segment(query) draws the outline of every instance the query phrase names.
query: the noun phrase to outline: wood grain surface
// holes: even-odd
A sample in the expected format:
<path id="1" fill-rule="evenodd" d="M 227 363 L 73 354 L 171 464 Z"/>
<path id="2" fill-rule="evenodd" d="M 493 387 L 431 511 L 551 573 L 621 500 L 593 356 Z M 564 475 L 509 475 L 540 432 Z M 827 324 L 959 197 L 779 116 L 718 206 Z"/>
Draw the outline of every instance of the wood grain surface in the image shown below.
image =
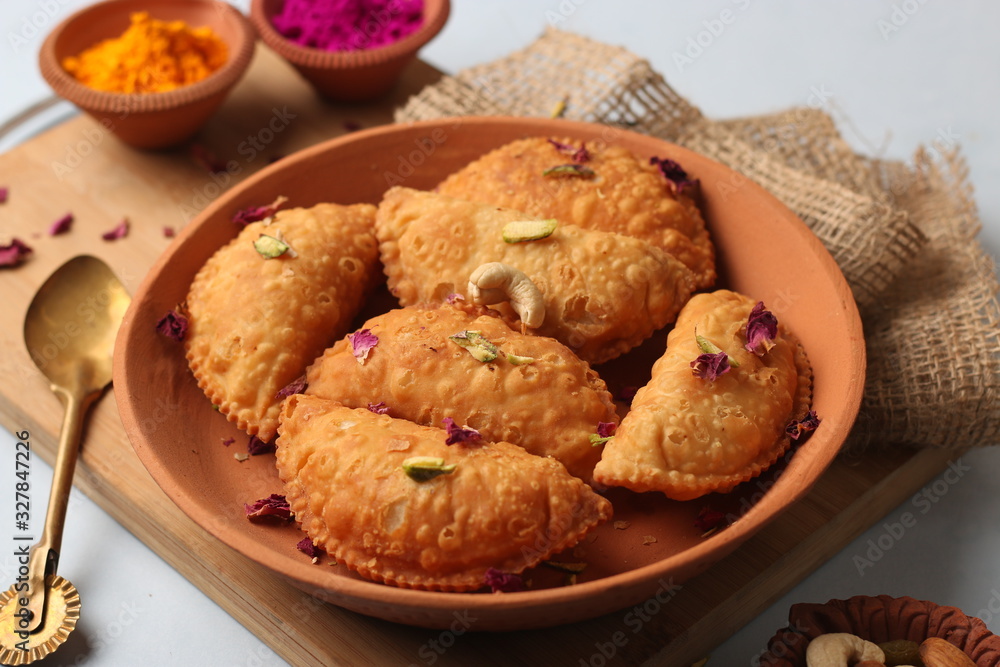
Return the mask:
<path id="1" fill-rule="evenodd" d="M 217 541 L 170 503 L 136 458 L 121 426 L 113 396 L 104 395 L 91 415 L 75 483 L 82 491 L 289 662 L 296 665 L 434 664 L 441 665 L 545 664 L 549 665 L 624 664 L 688 665 L 707 654 L 886 513 L 915 493 L 955 455 L 935 450 L 866 455 L 862 461 L 837 461 L 807 497 L 709 571 L 677 588 L 665 581 L 662 593 L 642 605 L 582 623 L 543 630 L 501 634 L 475 632 L 475 619 L 456 608 L 455 634 L 398 625 L 356 614 L 323 602 Z M 0 327 L 1 371 L 8 380 L 0 385 L 0 422 L 10 430 L 30 429 L 37 452 L 51 464 L 63 408 L 29 358 L 21 337 L 23 317 L 32 295 L 56 267 L 77 254 L 88 253 L 105 259 L 132 292 L 169 241 L 162 230 L 181 227 L 221 192 L 278 157 L 354 129 L 391 122 L 393 108 L 441 74 L 428 65 L 415 62 L 391 97 L 372 105 L 336 106 L 320 101 L 294 72 L 260 45 L 249 73 L 196 140 L 232 168 L 226 174 L 212 174 L 194 160 L 187 148 L 161 152 L 139 152 L 124 146 L 87 117 L 76 117 L 0 156 L 0 170 L 12 196 L 0 211 L 0 242 L 16 236 L 34 248 L 33 257 L 19 268 L 0 271 L 6 317 Z M 76 218 L 70 234 L 48 236 L 48 224 L 70 211 Z M 100 238 L 124 217 L 130 220 L 130 235 L 111 243 Z"/>

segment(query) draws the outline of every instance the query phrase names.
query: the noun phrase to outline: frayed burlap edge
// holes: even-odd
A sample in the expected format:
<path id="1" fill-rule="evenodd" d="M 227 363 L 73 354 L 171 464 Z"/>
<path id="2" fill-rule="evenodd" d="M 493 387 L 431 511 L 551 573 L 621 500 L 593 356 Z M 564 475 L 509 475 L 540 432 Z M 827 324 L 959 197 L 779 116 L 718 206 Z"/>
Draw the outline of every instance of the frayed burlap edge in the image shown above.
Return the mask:
<path id="1" fill-rule="evenodd" d="M 677 143 L 722 162 L 768 189 L 801 217 L 828 248 L 850 284 L 865 322 L 869 364 L 861 415 L 848 444 L 853 451 L 898 444 L 955 448 L 995 444 L 1000 426 L 997 397 L 1000 380 L 1000 340 L 995 267 L 974 238 L 979 224 L 962 160 L 953 152 L 936 162 L 920 151 L 911 165 L 873 160 L 855 154 L 841 138 L 831 117 L 821 109 L 794 109 L 764 116 L 711 122 L 679 95 L 646 62 L 626 50 L 551 28 L 531 46 L 504 59 L 463 71 L 421 91 L 396 112 L 397 122 L 463 115 L 559 116 L 631 129 Z"/>

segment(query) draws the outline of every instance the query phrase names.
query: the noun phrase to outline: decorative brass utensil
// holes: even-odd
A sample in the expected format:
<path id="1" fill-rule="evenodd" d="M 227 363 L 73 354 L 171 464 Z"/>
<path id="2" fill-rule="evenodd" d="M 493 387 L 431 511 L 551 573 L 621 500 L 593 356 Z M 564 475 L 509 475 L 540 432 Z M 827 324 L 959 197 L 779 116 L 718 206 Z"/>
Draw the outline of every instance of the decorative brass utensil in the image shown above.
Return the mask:
<path id="1" fill-rule="evenodd" d="M 68 261 L 53 273 L 36 294 L 25 315 L 24 338 L 31 359 L 51 382 L 51 389 L 64 403 L 65 413 L 59 439 L 52 483 L 42 536 L 30 551 L 26 575 L 0 596 L 0 661 L 5 665 L 28 664 L 49 654 L 63 643 L 74 628 L 79 617 L 80 603 L 78 593 L 71 583 L 56 574 L 67 505 L 78 455 L 84 415 L 112 379 L 112 354 L 117 331 L 131 300 L 123 285 L 105 263 L 94 257 L 80 256 Z"/>

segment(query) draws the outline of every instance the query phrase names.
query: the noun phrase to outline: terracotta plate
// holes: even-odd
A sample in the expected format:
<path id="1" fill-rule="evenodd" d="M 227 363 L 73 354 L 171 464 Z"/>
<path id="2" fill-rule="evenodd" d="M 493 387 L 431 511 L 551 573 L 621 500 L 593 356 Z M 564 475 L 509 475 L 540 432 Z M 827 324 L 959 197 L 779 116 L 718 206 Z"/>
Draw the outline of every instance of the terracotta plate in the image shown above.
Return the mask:
<path id="1" fill-rule="evenodd" d="M 188 515 L 232 548 L 290 578 L 298 586 L 342 607 L 394 621 L 431 627 L 448 627 L 455 608 L 466 609 L 478 618 L 477 629 L 501 630 L 549 626 L 595 617 L 637 603 L 703 571 L 730 552 L 805 493 L 834 458 L 856 416 L 864 383 L 865 353 L 859 314 L 841 272 L 819 241 L 797 217 L 765 191 L 725 167 L 682 148 L 638 134 L 603 126 L 547 119 L 467 118 L 375 128 L 338 138 L 287 157 L 224 194 L 188 225 L 154 266 L 138 290 L 120 332 L 115 357 L 115 393 L 128 437 L 153 478 Z M 705 215 L 717 246 L 721 284 L 761 299 L 800 337 L 812 360 L 815 376 L 814 407 L 824 421 L 813 437 L 777 468 L 729 493 L 682 503 L 651 494 L 611 491 L 616 520 L 630 522 L 625 530 L 604 524 L 584 546 L 587 567 L 575 586 L 562 586 L 562 574 L 542 567 L 528 574 L 537 589 L 505 595 L 440 593 L 399 589 L 362 580 L 340 566 L 314 565 L 294 547 L 302 535 L 293 524 L 283 528 L 249 523 L 242 504 L 281 490 L 271 455 L 256 456 L 240 464 L 232 455 L 247 441 L 202 395 L 186 366 L 181 346 L 153 333 L 155 322 L 183 300 L 193 276 L 208 257 L 238 232 L 229 219 L 235 210 L 288 195 L 291 205 L 309 206 L 319 202 L 376 202 L 392 183 L 431 189 L 447 174 L 494 147 L 525 136 L 561 136 L 620 144 L 641 156 L 671 157 L 701 181 Z M 657 336 L 641 348 L 599 369 L 613 389 L 646 383 L 651 363 L 663 351 L 663 336 Z M 706 505 L 730 514 L 735 523 L 705 538 L 694 525 L 696 515 Z M 390 305 L 387 297 L 373 301 L 370 311 Z M 238 440 L 231 448 L 220 444 L 228 436 Z"/>

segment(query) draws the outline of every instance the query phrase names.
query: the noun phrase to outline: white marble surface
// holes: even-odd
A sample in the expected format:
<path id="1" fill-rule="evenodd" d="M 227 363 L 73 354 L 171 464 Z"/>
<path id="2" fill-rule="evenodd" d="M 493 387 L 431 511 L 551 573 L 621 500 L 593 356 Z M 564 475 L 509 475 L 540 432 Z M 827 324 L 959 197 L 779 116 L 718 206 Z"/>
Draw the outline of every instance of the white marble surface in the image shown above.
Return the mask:
<path id="1" fill-rule="evenodd" d="M 768 112 L 823 99 L 848 140 L 859 152 L 906 160 L 920 144 L 957 142 L 968 162 L 983 223 L 982 241 L 995 258 L 1000 246 L 1000 146 L 996 110 L 1000 105 L 997 71 L 1000 66 L 1000 4 L 973 0 L 922 0 L 815 2 L 720 0 L 698 3 L 590 0 L 454 0 L 453 16 L 443 32 L 421 56 L 446 72 L 489 61 L 530 43 L 549 24 L 623 46 L 649 59 L 670 84 L 710 116 L 725 117 Z M 962 456 L 954 474 L 936 479 L 919 494 L 876 521 L 873 527 L 712 653 L 710 666 L 750 665 L 774 630 L 783 625 L 790 604 L 863 594 L 908 595 L 954 605 L 983 618 L 994 631 L 1000 631 L 1000 530 L 997 518 L 1000 450 L 991 448 Z M 80 493 L 73 491 L 60 568 L 84 594 L 85 614 L 70 642 L 44 665 L 279 665 L 285 662 Z M 36 54 L 44 33 L 83 2 L 76 0 L 31 0 L 0 3 L 0 123 L 49 93 L 36 67 Z M 6 433 L 0 437 L 0 516 L 13 515 L 14 440 Z M 64 103 L 0 142 L 5 151 L 44 125 L 65 118 L 74 111 Z M 0 530 L 0 582 L 13 581 L 16 563 L 12 555 L 13 529 Z M 34 459 L 32 495 L 39 509 L 47 496 L 50 468 Z M 17 223 L 0 215 L 0 236 L 14 232 Z M 581 645 L 578 657 L 589 658 L 595 648 Z M 33 525 L 40 531 L 42 516 L 36 511 Z"/>

